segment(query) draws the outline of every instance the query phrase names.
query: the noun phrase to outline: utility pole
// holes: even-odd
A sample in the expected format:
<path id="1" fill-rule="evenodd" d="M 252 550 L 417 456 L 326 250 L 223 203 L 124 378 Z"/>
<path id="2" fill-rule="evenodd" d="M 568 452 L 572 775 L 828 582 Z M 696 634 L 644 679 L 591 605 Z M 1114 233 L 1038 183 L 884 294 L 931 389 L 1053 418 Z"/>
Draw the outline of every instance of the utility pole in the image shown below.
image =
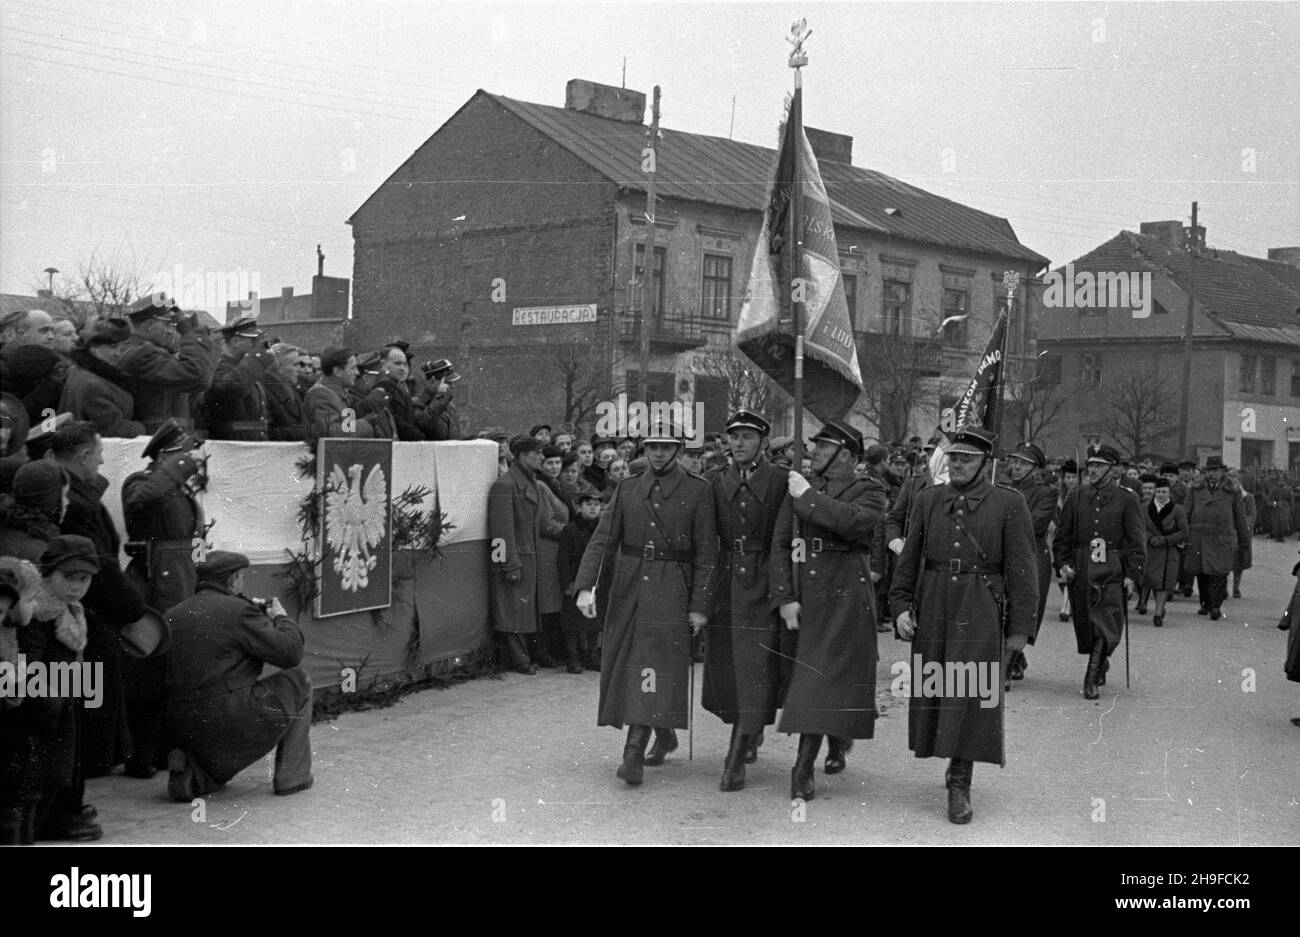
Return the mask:
<path id="1" fill-rule="evenodd" d="M 657 149 L 660 108 L 660 87 L 656 85 L 653 91 L 652 118 L 649 148 L 646 219 L 647 235 L 642 268 L 642 290 L 639 329 L 640 350 L 638 376 L 638 399 L 648 404 L 648 374 L 650 351 L 650 333 L 653 304 L 655 299 L 654 282 L 656 227 L 656 189 Z"/>
<path id="2" fill-rule="evenodd" d="M 1187 244 L 1189 252 L 1189 280 L 1186 316 L 1183 340 L 1183 362 L 1181 408 L 1181 414 L 1179 428 L 1179 451 L 1183 459 L 1188 458 L 1188 426 L 1189 422 L 1192 364 L 1192 341 L 1194 326 L 1194 308 L 1196 261 L 1199 248 L 1198 203 L 1192 202 L 1191 227 Z"/>

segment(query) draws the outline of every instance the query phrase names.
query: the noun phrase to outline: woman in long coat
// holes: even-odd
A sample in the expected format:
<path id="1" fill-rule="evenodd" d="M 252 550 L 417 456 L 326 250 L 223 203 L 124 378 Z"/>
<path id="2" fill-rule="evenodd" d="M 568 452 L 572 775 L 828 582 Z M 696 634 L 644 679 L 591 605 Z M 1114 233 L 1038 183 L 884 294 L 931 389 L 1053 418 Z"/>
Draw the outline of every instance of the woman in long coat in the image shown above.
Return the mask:
<path id="1" fill-rule="evenodd" d="M 1163 626 L 1165 603 L 1176 588 L 1181 558 L 1180 545 L 1185 543 L 1188 537 L 1188 525 L 1184 508 L 1172 502 L 1170 482 L 1161 477 L 1156 483 L 1153 500 L 1145 507 L 1143 514 L 1146 530 L 1147 553 L 1142 592 L 1151 591 L 1154 595 L 1153 626 Z"/>

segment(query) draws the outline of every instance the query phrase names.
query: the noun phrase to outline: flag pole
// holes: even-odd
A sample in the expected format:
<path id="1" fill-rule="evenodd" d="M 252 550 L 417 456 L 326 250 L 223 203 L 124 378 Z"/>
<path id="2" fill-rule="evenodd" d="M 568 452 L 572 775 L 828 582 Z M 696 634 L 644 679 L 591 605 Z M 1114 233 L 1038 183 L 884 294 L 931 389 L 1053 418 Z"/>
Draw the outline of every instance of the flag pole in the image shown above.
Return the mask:
<path id="1" fill-rule="evenodd" d="M 1007 295 L 1006 322 L 1003 333 L 1001 347 L 1001 361 L 999 365 L 999 375 L 994 432 L 997 438 L 997 453 L 1004 451 L 1005 444 L 1003 439 L 1004 417 L 1006 405 L 1006 386 L 1010 373 L 1010 364 L 1008 360 L 1008 349 L 1011 332 L 1012 313 L 1020 278 L 1019 273 L 1012 271 L 1003 271 L 1003 282 Z M 1001 458 L 994 458 L 992 483 L 997 484 L 997 475 Z"/>
<path id="2" fill-rule="evenodd" d="M 788 63 L 794 71 L 794 92 L 788 118 L 792 123 L 793 131 L 789 136 L 793 140 L 791 202 L 789 214 L 791 251 L 790 296 L 793 332 L 795 340 L 794 359 L 794 407 L 793 434 L 800 457 L 794 470 L 802 472 L 804 447 L 803 422 L 804 305 L 799 297 L 803 291 L 796 289 L 794 281 L 802 275 L 802 255 L 800 205 L 802 196 L 800 166 L 803 133 L 801 108 L 802 88 L 802 67 L 807 64 L 807 56 L 802 47 L 811 31 L 806 28 L 806 19 L 792 24 L 791 35 L 792 49 Z"/>

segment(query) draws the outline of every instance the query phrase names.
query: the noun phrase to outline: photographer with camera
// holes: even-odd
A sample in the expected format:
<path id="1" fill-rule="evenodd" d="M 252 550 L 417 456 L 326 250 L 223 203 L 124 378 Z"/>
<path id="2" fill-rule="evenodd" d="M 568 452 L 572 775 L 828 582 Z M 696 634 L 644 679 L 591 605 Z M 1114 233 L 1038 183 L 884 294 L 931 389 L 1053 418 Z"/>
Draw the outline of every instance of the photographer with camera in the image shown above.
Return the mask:
<path id="1" fill-rule="evenodd" d="M 311 680 L 302 665 L 304 636 L 277 600 L 250 599 L 242 594 L 249 561 L 243 554 L 212 550 L 197 567 L 198 593 L 171 610 L 167 616 L 172 634 L 169 693 L 165 721 L 167 736 L 176 746 L 168 756 L 170 798 L 185 803 L 216 790 L 272 750 L 276 752 L 273 785 L 276 795 L 290 795 L 312 787 L 310 729 L 312 702 Z M 265 663 L 284 669 L 261 678 Z"/>
<path id="2" fill-rule="evenodd" d="M 421 368 L 429 386 L 416 398 L 417 424 L 429 440 L 438 441 L 458 440 L 462 438 L 460 419 L 454 404 L 450 385 L 460 380 L 460 375 L 456 373 L 452 364 L 448 359 L 437 359 L 425 363 Z"/>
<path id="3" fill-rule="evenodd" d="M 217 362 L 217 352 L 212 348 L 207 329 L 200 326 L 196 314 L 185 314 L 161 292 L 145 297 L 131 306 L 127 314 L 131 327 L 131 336 L 120 344 L 117 367 L 131 381 L 135 405 L 134 418 L 144 424 L 146 432 L 155 433 L 170 417 L 180 420 L 187 428 L 191 426 L 191 398 L 207 389 L 212 380 Z"/>
<path id="4" fill-rule="evenodd" d="M 276 362 L 255 319 L 242 317 L 218 330 L 222 337 L 222 355 L 216 367 L 212 383 L 203 395 L 201 406 L 196 407 L 196 421 L 201 429 L 206 429 L 208 437 L 215 440 L 267 441 L 269 437 L 268 393 L 265 384 L 267 372 L 275 367 Z"/>

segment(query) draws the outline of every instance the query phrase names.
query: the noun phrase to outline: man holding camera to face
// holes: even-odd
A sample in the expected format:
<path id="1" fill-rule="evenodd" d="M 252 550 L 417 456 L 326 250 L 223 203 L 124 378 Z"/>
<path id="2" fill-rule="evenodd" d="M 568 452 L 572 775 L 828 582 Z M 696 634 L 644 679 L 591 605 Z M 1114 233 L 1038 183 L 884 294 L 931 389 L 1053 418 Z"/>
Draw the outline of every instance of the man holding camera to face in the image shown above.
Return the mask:
<path id="1" fill-rule="evenodd" d="M 428 362 L 422 366 L 422 371 L 429 385 L 415 400 L 417 411 L 416 421 L 428 440 L 437 441 L 458 440 L 462 438 L 460 421 L 451 392 L 451 385 L 460 380 L 460 375 L 456 373 L 452 364 L 448 359 L 436 359 Z"/>
<path id="2" fill-rule="evenodd" d="M 222 340 L 222 354 L 216 368 L 212 384 L 204 394 L 198 424 L 214 440 L 265 441 L 269 439 L 268 393 L 265 385 L 268 370 L 276 366 L 276 358 L 268 349 L 264 334 L 255 319 L 242 317 L 219 330 Z"/>

